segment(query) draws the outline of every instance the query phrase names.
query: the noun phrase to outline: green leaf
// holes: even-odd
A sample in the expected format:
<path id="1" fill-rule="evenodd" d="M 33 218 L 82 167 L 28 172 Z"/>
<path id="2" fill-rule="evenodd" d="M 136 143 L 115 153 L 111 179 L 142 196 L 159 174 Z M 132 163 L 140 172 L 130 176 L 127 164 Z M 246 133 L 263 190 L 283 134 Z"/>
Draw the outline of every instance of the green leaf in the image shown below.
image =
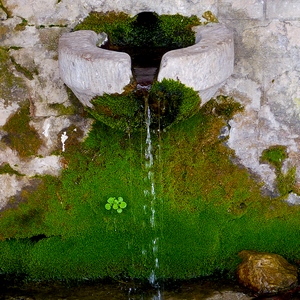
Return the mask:
<path id="1" fill-rule="evenodd" d="M 105 208 L 108 210 L 112 209 L 111 208 L 111 204 L 107 203 L 106 205 L 105 203 Z"/>
<path id="2" fill-rule="evenodd" d="M 113 204 L 113 209 L 118 209 L 119 207 L 119 205 L 117 204 Z"/>
<path id="3" fill-rule="evenodd" d="M 118 200 L 115 199 L 114 202 L 114 204 L 118 204 L 119 203 Z"/>
<path id="4" fill-rule="evenodd" d="M 118 197 L 118 201 L 119 203 L 123 202 L 123 198 L 122 197 Z"/>
<path id="5" fill-rule="evenodd" d="M 121 209 L 126 208 L 127 204 L 126 202 L 121 202 L 119 206 L 121 207 L 119 208 L 123 208 Z"/>
<path id="6" fill-rule="evenodd" d="M 108 203 L 113 204 L 113 203 L 115 199 L 114 197 L 110 197 L 107 201 Z"/>
<path id="7" fill-rule="evenodd" d="M 117 210 L 118 213 L 122 213 L 123 210 L 120 208 L 118 209 Z"/>

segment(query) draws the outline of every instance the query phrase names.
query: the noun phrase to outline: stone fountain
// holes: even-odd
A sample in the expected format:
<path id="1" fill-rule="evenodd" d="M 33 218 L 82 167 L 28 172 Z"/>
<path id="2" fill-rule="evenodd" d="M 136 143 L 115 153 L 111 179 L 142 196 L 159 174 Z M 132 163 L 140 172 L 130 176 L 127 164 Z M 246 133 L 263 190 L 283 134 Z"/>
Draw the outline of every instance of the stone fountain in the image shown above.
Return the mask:
<path id="1" fill-rule="evenodd" d="M 66 33 L 60 38 L 59 45 L 59 63 L 60 75 L 65 84 L 72 90 L 77 97 L 85 106 L 92 107 L 90 100 L 97 96 L 101 96 L 105 93 L 109 94 L 122 93 L 124 89 L 131 81 L 133 77 L 132 71 L 131 58 L 127 53 L 108 50 L 97 47 L 97 45 L 102 36 L 90 30 L 82 30 L 74 32 Z M 178 80 L 187 86 L 192 88 L 199 93 L 203 104 L 209 100 L 216 93 L 218 89 L 233 72 L 234 60 L 234 47 L 233 32 L 220 23 L 203 26 L 198 26 L 194 27 L 195 35 L 195 44 L 185 48 L 170 51 L 164 54 L 162 58 L 158 74 L 158 82 L 165 78 Z"/>

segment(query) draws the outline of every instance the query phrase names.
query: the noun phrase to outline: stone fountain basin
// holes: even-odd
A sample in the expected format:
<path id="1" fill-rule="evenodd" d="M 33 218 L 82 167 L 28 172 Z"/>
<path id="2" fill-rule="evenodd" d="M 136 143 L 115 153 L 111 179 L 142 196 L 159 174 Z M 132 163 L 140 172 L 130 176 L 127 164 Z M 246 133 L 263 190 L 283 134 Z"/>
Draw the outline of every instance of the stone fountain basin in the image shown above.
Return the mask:
<path id="1" fill-rule="evenodd" d="M 133 76 L 130 56 L 126 53 L 107 50 L 96 46 L 100 37 L 93 31 L 85 30 L 62 34 L 59 43 L 59 65 L 60 75 L 65 84 L 70 88 L 81 102 L 87 106 L 92 107 L 90 100 L 96 96 L 100 96 L 106 93 L 110 94 L 117 93 L 121 94 L 126 86 L 131 82 Z M 196 33 L 196 41 L 194 45 L 184 48 L 170 51 L 164 54 L 159 70 L 158 77 L 158 82 L 164 78 L 178 80 L 198 92 L 202 100 L 202 104 L 206 102 L 213 96 L 228 77 L 233 73 L 234 61 L 234 49 L 233 32 L 221 24 L 211 24 L 204 26 L 196 26 L 194 29 Z"/>

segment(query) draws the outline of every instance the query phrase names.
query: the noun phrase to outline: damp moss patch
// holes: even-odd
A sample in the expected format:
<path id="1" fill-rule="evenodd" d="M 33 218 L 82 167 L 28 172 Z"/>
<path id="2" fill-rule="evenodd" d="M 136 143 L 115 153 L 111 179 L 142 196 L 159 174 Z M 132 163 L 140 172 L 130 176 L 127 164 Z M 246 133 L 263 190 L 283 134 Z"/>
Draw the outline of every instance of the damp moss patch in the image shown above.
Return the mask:
<path id="1" fill-rule="evenodd" d="M 11 116 L 3 127 L 3 129 L 7 133 L 2 137 L 2 141 L 4 142 L 13 149 L 17 151 L 21 158 L 32 156 L 30 155 L 36 155 L 38 150 L 42 144 L 42 140 L 40 139 L 38 134 L 36 130 L 30 125 L 30 105 L 28 100 L 16 113 Z"/>
<path id="2" fill-rule="evenodd" d="M 192 27 L 200 24 L 200 19 L 196 16 L 192 16 L 188 17 L 177 14 L 177 15 L 159 15 L 152 13 L 151 21 L 149 18 L 149 14 L 143 18 L 142 14 L 132 17 L 122 12 L 118 13 L 114 12 L 109 12 L 105 13 L 99 12 L 93 12 L 74 28 L 74 30 L 92 30 L 98 33 L 104 32 L 108 34 L 110 40 L 111 46 L 120 47 L 157 47 L 180 48 L 186 47 L 195 43 L 195 34 L 192 30 Z"/>
<path id="3" fill-rule="evenodd" d="M 291 262 L 299 261 L 300 215 L 299 208 L 276 199 L 262 198 L 259 184 L 253 180 L 246 170 L 235 165 L 230 158 L 235 155 L 218 137 L 220 130 L 226 123 L 228 110 L 233 113 L 241 108 L 226 109 L 226 103 L 232 108 L 234 101 L 225 97 L 207 103 L 192 117 L 173 126 L 168 130 L 157 135 L 152 132 L 152 150 L 154 162 L 150 175 L 145 160 L 145 152 L 147 148 L 145 130 L 128 133 L 116 130 L 100 122 L 96 122 L 87 139 L 66 151 L 64 157 L 67 166 L 58 179 L 48 176 L 41 178 L 43 182 L 36 191 L 23 194 L 23 201 L 15 208 L 2 211 L 0 222 L 0 271 L 6 274 L 25 274 L 28 279 L 54 279 L 61 280 L 128 277 L 148 280 L 153 271 L 159 279 L 185 279 L 210 275 L 216 272 L 234 271 L 239 261 L 237 253 L 244 249 L 273 252 L 282 255 Z M 120 214 L 105 208 L 109 197 L 122 197 L 128 206 Z M 152 183 L 155 191 L 155 198 L 151 197 Z"/>

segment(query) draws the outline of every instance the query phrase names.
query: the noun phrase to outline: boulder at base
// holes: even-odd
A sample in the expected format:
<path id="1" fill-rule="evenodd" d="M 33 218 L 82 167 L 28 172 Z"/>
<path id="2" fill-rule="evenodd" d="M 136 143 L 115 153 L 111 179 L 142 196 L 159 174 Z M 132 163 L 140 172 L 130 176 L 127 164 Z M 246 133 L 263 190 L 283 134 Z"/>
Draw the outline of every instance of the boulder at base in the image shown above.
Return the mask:
<path id="1" fill-rule="evenodd" d="M 258 293 L 276 293 L 282 290 L 288 289 L 292 286 L 297 284 L 297 267 L 290 264 L 282 257 L 276 254 L 265 253 L 254 251 L 243 250 L 239 254 L 243 261 L 238 267 L 237 272 L 239 282 L 243 285 Z"/>

